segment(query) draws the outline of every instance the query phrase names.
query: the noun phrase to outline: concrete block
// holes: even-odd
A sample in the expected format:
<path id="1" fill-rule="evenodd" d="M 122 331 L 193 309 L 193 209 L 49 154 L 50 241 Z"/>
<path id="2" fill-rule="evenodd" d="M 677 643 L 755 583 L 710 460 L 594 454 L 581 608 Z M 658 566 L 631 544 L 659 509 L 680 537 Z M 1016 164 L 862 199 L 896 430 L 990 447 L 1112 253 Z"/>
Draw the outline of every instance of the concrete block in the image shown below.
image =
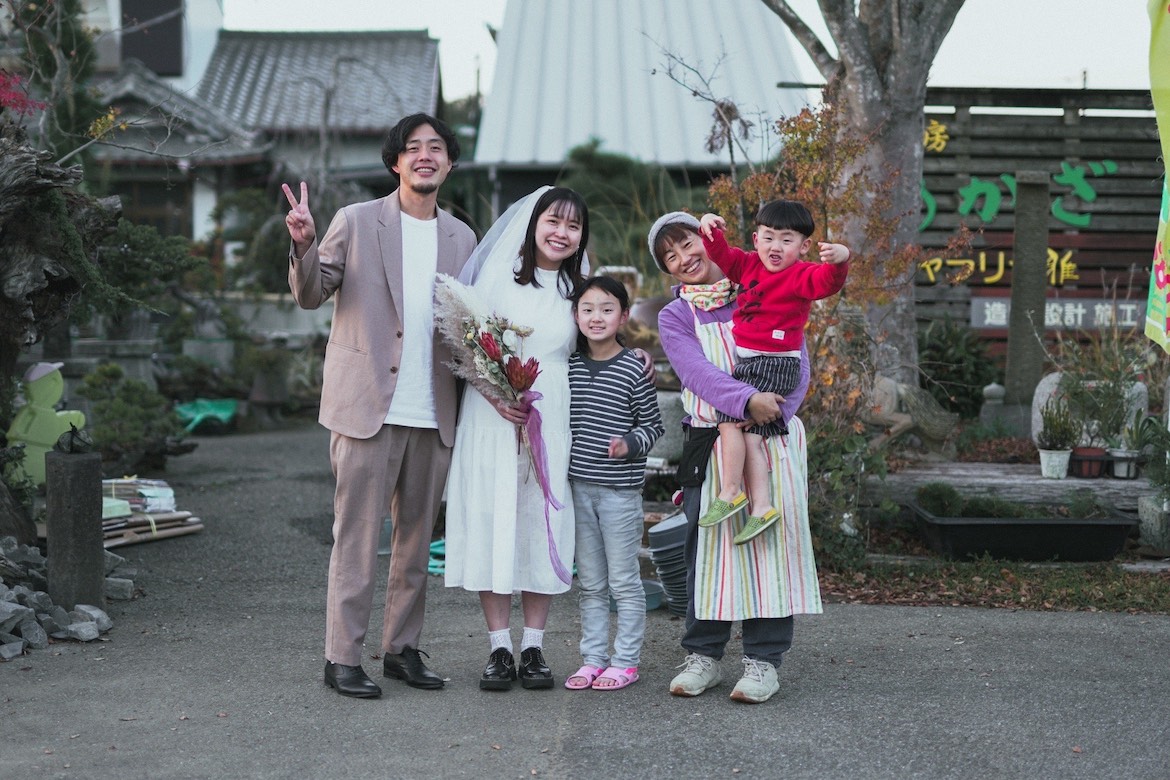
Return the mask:
<path id="1" fill-rule="evenodd" d="M 101 457 L 99 453 L 72 454 L 50 451 L 46 456 L 47 538 L 52 554 L 48 564 L 49 592 L 54 602 L 69 609 L 79 602 L 102 605 L 105 565 L 101 520 Z"/>
<path id="2" fill-rule="evenodd" d="M 1166 511 L 1164 502 L 1156 496 L 1141 496 L 1138 503 L 1138 510 L 1140 525 L 1140 538 L 1142 543 L 1156 549 L 1170 551 L 1170 512 Z"/>

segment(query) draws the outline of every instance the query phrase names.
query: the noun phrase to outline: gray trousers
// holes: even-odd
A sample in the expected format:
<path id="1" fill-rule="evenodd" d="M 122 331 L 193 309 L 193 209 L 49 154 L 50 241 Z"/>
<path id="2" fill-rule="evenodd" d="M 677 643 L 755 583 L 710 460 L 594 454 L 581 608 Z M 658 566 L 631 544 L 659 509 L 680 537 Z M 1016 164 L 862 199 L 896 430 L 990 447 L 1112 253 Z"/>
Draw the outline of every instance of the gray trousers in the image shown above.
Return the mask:
<path id="1" fill-rule="evenodd" d="M 684 487 L 683 508 L 688 524 L 684 551 L 687 568 L 687 594 L 688 606 L 685 621 L 685 631 L 681 644 L 688 653 L 695 653 L 718 660 L 722 658 L 731 635 L 732 621 L 700 620 L 695 617 L 694 602 L 699 512 L 702 487 Z M 794 628 L 793 615 L 781 618 L 757 618 L 742 621 L 743 652 L 746 657 L 780 666 L 783 654 L 792 646 Z"/>

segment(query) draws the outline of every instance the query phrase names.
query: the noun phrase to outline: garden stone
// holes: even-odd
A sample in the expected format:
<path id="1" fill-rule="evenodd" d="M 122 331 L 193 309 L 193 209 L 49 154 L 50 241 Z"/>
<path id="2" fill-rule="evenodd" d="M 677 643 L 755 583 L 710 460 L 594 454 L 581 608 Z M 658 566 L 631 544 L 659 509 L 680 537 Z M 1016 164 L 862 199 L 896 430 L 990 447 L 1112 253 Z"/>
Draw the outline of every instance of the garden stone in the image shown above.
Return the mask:
<path id="1" fill-rule="evenodd" d="M 5 644 L 13 642 L 22 641 L 18 635 L 5 632 L 0 632 L 0 644 Z"/>
<path id="2" fill-rule="evenodd" d="M 49 612 L 49 614 L 55 622 L 63 628 L 72 622 L 67 611 L 59 605 L 55 605 Z"/>
<path id="3" fill-rule="evenodd" d="M 105 567 L 104 572 L 108 575 L 115 570 L 126 561 L 126 559 L 105 549 L 104 553 Z"/>
<path id="4" fill-rule="evenodd" d="M 0 601 L 9 602 L 15 603 L 17 599 L 16 595 L 10 590 L 5 587 L 3 590 L 0 590 Z"/>
<path id="5" fill-rule="evenodd" d="M 47 593 L 43 591 L 35 591 L 28 596 L 25 605 L 39 612 L 46 612 L 51 609 L 54 605 L 51 599 Z"/>
<path id="6" fill-rule="evenodd" d="M 65 629 L 65 633 L 68 637 L 76 640 L 85 642 L 92 641 L 98 638 L 100 634 L 96 623 L 86 621 L 72 624 Z"/>
<path id="7" fill-rule="evenodd" d="M 8 661 L 13 659 L 22 655 L 24 650 L 24 642 L 21 640 L 19 641 L 7 643 L 0 645 L 0 660 Z"/>
<path id="8" fill-rule="evenodd" d="M 9 632 L 17 625 L 25 619 L 29 617 L 35 617 L 33 610 L 13 602 L 0 602 L 0 631 Z"/>
<path id="9" fill-rule="evenodd" d="M 132 600 L 134 584 L 132 580 L 118 577 L 107 577 L 105 581 L 105 594 L 107 599 L 116 600 Z"/>
<path id="10" fill-rule="evenodd" d="M 64 626 L 60 624 L 48 613 L 44 613 L 37 616 L 38 622 L 45 631 L 51 636 L 56 636 L 64 632 Z"/>
<path id="11" fill-rule="evenodd" d="M 39 548 L 20 545 L 10 552 L 6 553 L 6 556 L 15 563 L 29 564 L 33 566 L 43 566 L 46 562 L 46 558 L 40 553 Z"/>
<path id="12" fill-rule="evenodd" d="M 23 623 L 18 627 L 21 637 L 31 649 L 43 649 L 47 647 L 49 643 L 47 633 L 39 623 L 30 620 Z"/>
<path id="13" fill-rule="evenodd" d="M 106 612 L 96 606 L 85 604 L 77 604 L 71 614 L 75 616 L 83 616 L 82 619 L 90 620 L 95 623 L 101 632 L 107 631 L 113 626 L 113 622 L 108 616 Z"/>

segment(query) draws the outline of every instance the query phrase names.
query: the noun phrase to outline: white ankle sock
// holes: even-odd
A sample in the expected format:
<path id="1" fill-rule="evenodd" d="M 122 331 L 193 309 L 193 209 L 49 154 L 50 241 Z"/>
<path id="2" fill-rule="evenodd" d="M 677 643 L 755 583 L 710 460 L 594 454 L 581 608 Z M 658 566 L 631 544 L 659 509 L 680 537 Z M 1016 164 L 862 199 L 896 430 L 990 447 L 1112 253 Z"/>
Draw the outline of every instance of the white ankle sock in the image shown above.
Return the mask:
<path id="1" fill-rule="evenodd" d="M 532 628 L 525 626 L 523 630 L 523 635 L 521 645 L 522 650 L 532 647 L 538 648 L 542 648 L 544 630 Z"/>
<path id="2" fill-rule="evenodd" d="M 491 645 L 491 650 L 494 651 L 500 648 L 504 648 L 513 653 L 513 647 L 509 629 L 502 629 L 497 631 L 489 631 L 489 638 Z"/>

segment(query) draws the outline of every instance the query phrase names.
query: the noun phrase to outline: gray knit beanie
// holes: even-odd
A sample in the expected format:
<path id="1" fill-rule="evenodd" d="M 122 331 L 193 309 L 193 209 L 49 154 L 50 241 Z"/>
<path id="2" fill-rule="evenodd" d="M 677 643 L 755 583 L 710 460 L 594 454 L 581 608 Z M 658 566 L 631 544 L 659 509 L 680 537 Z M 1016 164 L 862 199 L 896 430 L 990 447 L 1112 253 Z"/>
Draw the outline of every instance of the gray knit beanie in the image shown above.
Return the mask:
<path id="1" fill-rule="evenodd" d="M 684 212 L 677 211 L 665 214 L 658 218 L 652 226 L 648 235 L 648 244 L 650 253 L 657 266 L 665 273 L 669 273 L 664 264 L 655 254 L 655 245 L 657 237 L 661 230 L 668 225 L 678 223 L 692 228 L 698 233 L 701 224 L 698 219 L 692 215 Z"/>

